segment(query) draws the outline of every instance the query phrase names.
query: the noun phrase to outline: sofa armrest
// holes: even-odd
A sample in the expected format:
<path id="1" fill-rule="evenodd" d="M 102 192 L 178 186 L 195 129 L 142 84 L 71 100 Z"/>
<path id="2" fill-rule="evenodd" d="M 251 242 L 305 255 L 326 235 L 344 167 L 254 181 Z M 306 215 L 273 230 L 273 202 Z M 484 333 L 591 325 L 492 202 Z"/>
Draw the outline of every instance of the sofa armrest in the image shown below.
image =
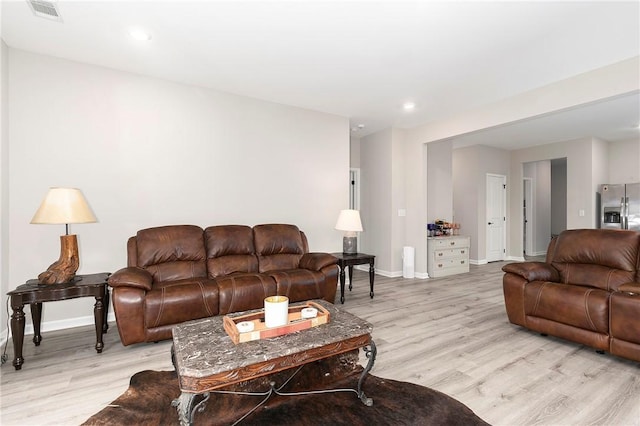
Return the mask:
<path id="1" fill-rule="evenodd" d="M 299 263 L 299 268 L 316 271 L 319 271 L 323 268 L 330 265 L 337 264 L 338 260 L 337 258 L 327 253 L 305 253 L 301 259 Z"/>
<path id="2" fill-rule="evenodd" d="M 133 287 L 142 289 L 149 292 L 152 288 L 152 283 L 153 279 L 151 274 L 147 271 L 138 267 L 127 267 L 117 271 L 109 277 L 108 284 L 112 287 Z"/>
<path id="3" fill-rule="evenodd" d="M 620 285 L 617 290 L 620 292 L 628 293 L 636 295 L 640 295 L 640 282 L 631 282 Z"/>
<path id="4" fill-rule="evenodd" d="M 511 263 L 502 267 L 502 270 L 507 273 L 512 273 L 520 276 L 530 282 L 533 281 L 546 281 L 559 282 L 560 278 L 557 270 L 552 265 L 542 262 L 521 262 L 519 263 Z"/>

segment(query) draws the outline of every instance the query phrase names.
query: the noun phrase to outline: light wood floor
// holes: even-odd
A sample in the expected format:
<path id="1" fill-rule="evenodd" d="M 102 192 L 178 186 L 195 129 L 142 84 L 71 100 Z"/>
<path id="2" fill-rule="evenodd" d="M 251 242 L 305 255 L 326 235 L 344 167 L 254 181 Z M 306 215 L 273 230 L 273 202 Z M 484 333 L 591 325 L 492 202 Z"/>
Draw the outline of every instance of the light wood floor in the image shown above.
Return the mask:
<path id="1" fill-rule="evenodd" d="M 376 276 L 375 299 L 368 297 L 368 275 L 355 270 L 354 290 L 346 295 L 345 309 L 370 321 L 374 326 L 373 336 L 378 348 L 378 355 L 372 374 L 382 377 L 411 382 L 437 389 L 463 402 L 485 420 L 495 425 L 640 425 L 640 364 L 607 355 L 599 355 L 592 349 L 550 337 L 544 337 L 508 323 L 503 305 L 500 267 L 504 264 L 500 262 L 482 266 L 471 266 L 471 273 L 442 279 L 414 280 Z M 16 372 L 11 364 L 13 353 L 9 344 L 9 362 L 2 366 L 0 424 L 5 425 L 77 425 L 108 404 L 126 390 L 131 375 L 144 369 L 171 370 L 170 341 L 122 347 L 114 323 L 110 326 L 103 354 L 96 354 L 93 327 L 88 327 L 45 333 L 41 346 L 35 347 L 26 335 L 23 370 Z"/>

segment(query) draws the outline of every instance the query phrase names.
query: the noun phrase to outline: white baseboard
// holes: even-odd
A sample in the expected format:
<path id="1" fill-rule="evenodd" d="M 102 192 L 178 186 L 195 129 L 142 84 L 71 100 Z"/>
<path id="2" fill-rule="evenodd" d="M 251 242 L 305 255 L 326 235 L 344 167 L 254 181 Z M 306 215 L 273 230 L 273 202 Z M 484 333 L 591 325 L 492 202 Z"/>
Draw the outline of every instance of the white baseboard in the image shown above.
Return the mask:
<path id="1" fill-rule="evenodd" d="M 41 333 L 89 325 L 95 325 L 94 315 L 79 317 L 70 319 L 42 322 L 41 327 Z M 5 344 L 6 340 L 11 336 L 9 330 L 5 329 L 0 334 L 0 346 Z M 34 335 L 34 328 L 32 323 L 25 324 L 25 335 Z M 113 312 L 109 312 L 107 319 L 108 322 L 115 322 L 115 315 Z"/>
<path id="2" fill-rule="evenodd" d="M 525 260 L 525 258 L 523 257 L 513 256 L 509 256 L 504 260 L 511 261 L 515 261 L 524 262 Z"/>
<path id="3" fill-rule="evenodd" d="M 377 269 L 376 269 L 374 274 L 380 275 L 386 277 L 393 278 L 402 277 L 404 272 L 400 271 L 393 271 L 393 272 Z M 357 265 L 353 268 L 366 272 L 370 271 L 368 265 Z M 424 273 L 416 272 L 414 277 L 420 279 L 425 279 L 429 278 L 428 274 Z M 346 281 L 348 283 L 348 275 Z"/>
<path id="4" fill-rule="evenodd" d="M 488 263 L 489 262 L 485 259 L 481 259 L 477 260 L 473 259 L 470 259 L 469 262 L 470 264 L 475 265 L 484 265 Z"/>

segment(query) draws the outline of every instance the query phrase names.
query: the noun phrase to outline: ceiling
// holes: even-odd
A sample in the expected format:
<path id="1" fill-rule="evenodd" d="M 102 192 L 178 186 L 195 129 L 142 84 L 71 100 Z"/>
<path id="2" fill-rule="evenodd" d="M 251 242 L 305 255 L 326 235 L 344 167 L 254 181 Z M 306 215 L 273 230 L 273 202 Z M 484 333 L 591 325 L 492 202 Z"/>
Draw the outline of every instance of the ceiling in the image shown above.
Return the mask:
<path id="1" fill-rule="evenodd" d="M 409 128 L 448 117 L 639 55 L 640 51 L 640 1 L 615 2 L 571 1 L 567 2 L 407 1 L 282 1 L 121 1 L 57 1 L 62 23 L 34 16 L 26 0 L 2 0 L 2 38 L 10 47 L 318 111 L 349 117 L 352 127 L 365 126 L 354 135 L 363 136 L 390 126 Z M 638 137 L 639 103 L 638 93 L 455 138 L 457 147 L 480 143 L 508 149 L 587 136 L 616 140 Z M 133 26 L 147 30 L 153 39 L 144 42 L 133 40 L 128 33 Z M 405 112 L 401 105 L 409 100 L 417 104 L 414 112 Z"/>

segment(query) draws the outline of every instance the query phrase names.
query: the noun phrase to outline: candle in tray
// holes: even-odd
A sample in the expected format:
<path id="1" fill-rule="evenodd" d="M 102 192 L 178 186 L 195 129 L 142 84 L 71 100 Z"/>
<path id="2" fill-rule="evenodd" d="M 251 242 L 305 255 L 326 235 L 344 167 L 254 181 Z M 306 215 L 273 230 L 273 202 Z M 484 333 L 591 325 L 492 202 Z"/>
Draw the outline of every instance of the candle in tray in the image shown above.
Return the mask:
<path id="1" fill-rule="evenodd" d="M 266 327 L 276 327 L 286 325 L 288 322 L 288 305 L 289 299 L 285 296 L 271 296 L 264 299 L 265 323 Z"/>

